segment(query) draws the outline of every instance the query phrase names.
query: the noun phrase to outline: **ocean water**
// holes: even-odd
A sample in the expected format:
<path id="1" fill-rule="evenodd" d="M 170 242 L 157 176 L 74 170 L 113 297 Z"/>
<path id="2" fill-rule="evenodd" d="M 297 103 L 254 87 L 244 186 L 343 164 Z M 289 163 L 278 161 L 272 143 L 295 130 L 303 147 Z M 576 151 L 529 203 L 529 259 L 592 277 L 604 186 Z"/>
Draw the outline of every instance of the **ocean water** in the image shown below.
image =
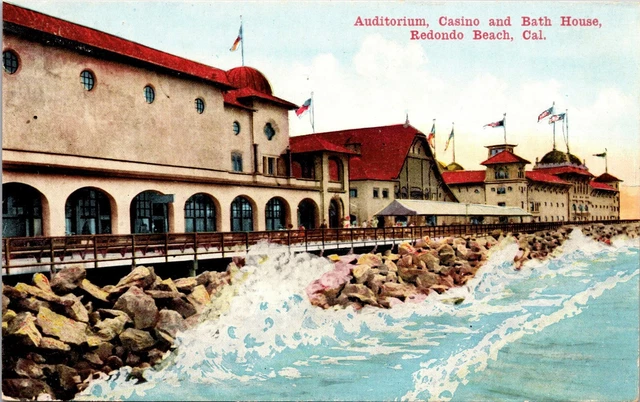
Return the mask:
<path id="1" fill-rule="evenodd" d="M 501 245 L 467 285 L 419 302 L 397 305 L 388 310 L 366 307 L 361 310 L 323 310 L 309 305 L 304 288 L 332 267 L 325 259 L 306 254 L 291 255 L 286 249 L 264 244 L 251 250 L 247 266 L 234 274 L 236 281 L 216 303 L 216 312 L 207 321 L 177 337 L 177 346 L 159 369 L 145 372 L 146 384 L 126 380 L 127 368 L 94 383 L 77 399 L 122 400 L 406 400 L 470 401 L 571 400 L 626 401 L 638 399 L 639 325 L 639 240 L 616 240 L 612 246 L 601 245 L 575 230 L 556 257 L 544 262 L 530 262 L 520 271 L 513 270 L 513 259 L 518 245 L 507 242 Z M 465 297 L 461 304 L 451 303 L 456 297 Z"/>

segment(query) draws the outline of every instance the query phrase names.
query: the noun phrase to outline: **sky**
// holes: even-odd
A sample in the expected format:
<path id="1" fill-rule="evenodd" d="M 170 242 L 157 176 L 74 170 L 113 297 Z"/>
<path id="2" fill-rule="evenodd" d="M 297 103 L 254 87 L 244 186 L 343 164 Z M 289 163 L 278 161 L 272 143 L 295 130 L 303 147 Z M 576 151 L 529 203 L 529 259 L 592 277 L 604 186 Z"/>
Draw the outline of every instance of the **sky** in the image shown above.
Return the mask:
<path id="1" fill-rule="evenodd" d="M 259 69 L 270 81 L 275 95 L 300 105 L 313 94 L 316 132 L 404 123 L 407 113 L 411 125 L 428 134 L 435 118 L 437 158 L 446 164 L 452 162 L 452 146 L 445 153 L 444 146 L 455 122 L 456 161 L 469 170 L 483 169 L 480 163 L 488 157 L 485 146 L 504 142 L 504 129 L 482 127 L 505 116 L 507 142 L 518 145 L 516 153 L 533 163 L 553 148 L 553 125 L 536 121 L 539 114 L 555 102 L 555 113 L 567 112 L 570 151 L 584 160 L 592 173 L 599 175 L 605 171 L 605 160 L 592 155 L 607 151 L 609 172 L 623 180 L 624 187 L 640 187 L 640 70 L 640 2 L 536 2 L 330 1 L 232 1 L 70 1 L 10 0 L 15 4 L 119 36 L 160 50 L 226 70 L 241 65 L 241 52 L 229 50 L 238 33 L 242 15 L 245 64 Z M 429 26 L 356 26 L 356 20 L 377 17 L 424 19 Z M 311 134 L 309 112 L 299 119 L 290 111 L 290 135 Z M 463 33 L 462 40 L 411 40 L 412 32 Z M 473 40 L 474 32 L 507 32 L 513 40 Z M 578 19 L 599 19 L 596 26 L 560 26 L 562 16 Z M 478 19 L 478 26 L 441 26 L 442 19 Z M 523 17 L 548 17 L 552 26 L 522 26 Z M 556 124 L 556 148 L 566 150 L 562 123 Z M 509 17 L 511 26 L 489 27 L 489 20 Z M 540 35 L 545 40 L 524 40 L 525 29 Z"/>

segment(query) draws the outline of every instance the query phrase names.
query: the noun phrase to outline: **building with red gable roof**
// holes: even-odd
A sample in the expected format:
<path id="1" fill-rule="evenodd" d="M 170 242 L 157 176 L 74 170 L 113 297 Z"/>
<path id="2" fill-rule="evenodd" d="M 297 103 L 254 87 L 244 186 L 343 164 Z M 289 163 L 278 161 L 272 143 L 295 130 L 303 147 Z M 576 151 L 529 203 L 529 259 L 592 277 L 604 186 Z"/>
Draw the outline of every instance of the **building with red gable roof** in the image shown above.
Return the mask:
<path id="1" fill-rule="evenodd" d="M 481 163 L 487 169 L 478 171 L 453 170 L 443 172 L 443 176 L 447 184 L 461 201 L 482 204 L 520 207 L 531 212 L 533 221 L 600 220 L 619 219 L 619 200 L 618 179 L 606 172 L 595 179 L 577 156 L 559 151 L 555 149 L 543 156 L 540 161 L 536 160 L 533 170 L 525 171 L 526 166 L 530 162 L 513 153 L 516 145 L 510 144 L 488 146 L 488 159 Z"/>
<path id="2" fill-rule="evenodd" d="M 338 147 L 343 153 L 347 150 L 353 152 L 348 165 L 349 181 L 349 208 L 351 219 L 359 224 L 373 219 L 375 214 L 396 199 L 427 200 L 457 202 L 456 197 L 444 182 L 441 172 L 427 143 L 426 136 L 408 123 L 386 126 L 340 130 L 336 131 L 306 135 L 292 138 L 293 168 L 294 175 L 304 178 L 314 171 L 313 166 L 322 166 L 317 161 L 320 151 L 330 151 L 332 147 Z M 342 167 L 331 165 L 327 167 L 334 180 L 338 180 Z M 435 222 L 435 218 L 423 217 L 416 218 L 415 225 Z M 337 212 L 330 212 L 330 226 L 337 225 L 337 217 L 342 216 Z M 312 144 L 316 144 L 316 156 L 307 157 Z M 388 219 L 386 224 L 392 224 L 393 220 Z M 331 206 L 330 211 L 334 210 L 337 206 Z M 305 148 L 300 150 L 302 144 L 306 144 Z M 384 224 L 381 218 L 377 224 Z"/>
<path id="3" fill-rule="evenodd" d="M 301 225 L 316 228 L 328 215 L 325 197 L 337 195 L 348 209 L 348 174 L 340 187 L 320 177 L 292 177 L 288 112 L 299 107 L 275 95 L 267 78 L 256 69 L 243 66 L 226 71 L 179 57 L 100 31 L 3 2 L 3 44 L 3 236 L 60 236 L 78 234 L 270 230 Z M 347 169 L 350 152 L 331 149 L 332 156 Z"/>

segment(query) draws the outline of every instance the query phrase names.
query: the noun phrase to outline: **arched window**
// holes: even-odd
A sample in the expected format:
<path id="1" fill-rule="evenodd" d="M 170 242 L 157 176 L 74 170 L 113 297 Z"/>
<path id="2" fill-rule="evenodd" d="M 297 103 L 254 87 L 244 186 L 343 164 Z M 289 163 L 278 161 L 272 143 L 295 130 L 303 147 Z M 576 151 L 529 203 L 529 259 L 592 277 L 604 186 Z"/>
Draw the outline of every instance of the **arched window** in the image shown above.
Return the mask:
<path id="1" fill-rule="evenodd" d="M 329 180 L 336 182 L 342 182 L 343 176 L 342 162 L 339 159 L 331 156 L 328 160 L 329 168 Z"/>
<path id="2" fill-rule="evenodd" d="M 281 199 L 277 198 L 271 198 L 266 205 L 265 215 L 266 221 L 266 230 L 278 230 L 286 228 L 286 207 L 284 203 Z"/>
<path id="3" fill-rule="evenodd" d="M 65 204 L 66 232 L 67 235 L 111 234 L 111 209 L 109 201 L 105 194 L 98 190 L 90 188 L 83 188 L 76 191 L 70 195 Z"/>
<path id="4" fill-rule="evenodd" d="M 316 203 L 311 200 L 307 199 L 300 202 L 298 206 L 298 225 L 303 226 L 307 229 L 315 229 L 317 226 L 316 222 L 317 218 L 317 213 L 318 209 Z"/>
<path id="5" fill-rule="evenodd" d="M 42 235 L 42 196 L 40 192 L 31 186 L 19 183 L 10 183 L 2 185 L 2 237 L 29 237 Z"/>
<path id="6" fill-rule="evenodd" d="M 508 179 L 509 177 L 508 170 L 506 167 L 502 166 L 500 167 L 498 167 L 495 171 L 495 179 Z"/>
<path id="7" fill-rule="evenodd" d="M 231 205 L 231 230 L 236 232 L 245 231 L 253 231 L 253 209 L 250 203 L 246 198 L 239 196 L 234 199 Z"/>
<path id="8" fill-rule="evenodd" d="M 157 191 L 148 190 L 137 195 L 133 200 L 130 207 L 131 233 L 165 233 L 169 231 L 168 217 L 169 211 L 169 202 L 172 202 L 173 195 L 163 195 Z"/>
<path id="9" fill-rule="evenodd" d="M 212 232 L 216 231 L 216 210 L 214 202 L 210 196 L 202 193 L 199 193 L 192 196 L 186 201 L 184 209 L 185 219 L 185 232 Z"/>

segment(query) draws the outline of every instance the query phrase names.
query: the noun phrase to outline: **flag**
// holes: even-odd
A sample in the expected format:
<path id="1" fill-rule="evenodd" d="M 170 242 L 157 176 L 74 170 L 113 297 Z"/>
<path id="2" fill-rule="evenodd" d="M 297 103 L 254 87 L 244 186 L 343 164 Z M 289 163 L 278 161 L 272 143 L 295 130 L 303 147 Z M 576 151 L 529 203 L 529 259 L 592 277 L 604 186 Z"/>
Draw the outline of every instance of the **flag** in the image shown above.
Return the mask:
<path id="1" fill-rule="evenodd" d="M 557 121 L 564 120 L 565 116 L 565 113 L 561 113 L 561 114 L 552 115 L 549 119 L 549 124 L 555 123 Z"/>
<path id="2" fill-rule="evenodd" d="M 302 106 L 295 111 L 296 115 L 299 117 L 303 114 L 308 110 L 310 106 L 312 101 L 310 97 L 309 99 L 306 100 Z"/>
<path id="3" fill-rule="evenodd" d="M 434 144 L 435 138 L 435 123 L 433 123 L 431 131 L 428 136 L 427 139 L 428 142 L 431 147 L 435 149 L 435 142 Z"/>
<path id="4" fill-rule="evenodd" d="M 229 51 L 236 51 L 239 45 L 242 40 L 242 26 L 241 24 L 238 35 Z"/>
<path id="5" fill-rule="evenodd" d="M 552 114 L 553 114 L 554 108 L 554 106 L 553 106 L 540 113 L 538 117 L 538 122 L 539 122 L 546 117 Z"/>
<path id="6" fill-rule="evenodd" d="M 452 128 L 451 132 L 446 142 L 445 146 L 444 151 L 446 151 L 448 147 L 451 140 L 453 139 L 454 135 L 454 129 Z"/>
<path id="7" fill-rule="evenodd" d="M 602 158 L 606 157 L 607 153 L 605 152 L 603 153 L 595 154 L 592 156 L 598 157 L 602 157 Z"/>
<path id="8" fill-rule="evenodd" d="M 484 125 L 483 128 L 488 127 L 500 127 L 504 126 L 504 119 L 502 119 L 502 120 Z"/>

